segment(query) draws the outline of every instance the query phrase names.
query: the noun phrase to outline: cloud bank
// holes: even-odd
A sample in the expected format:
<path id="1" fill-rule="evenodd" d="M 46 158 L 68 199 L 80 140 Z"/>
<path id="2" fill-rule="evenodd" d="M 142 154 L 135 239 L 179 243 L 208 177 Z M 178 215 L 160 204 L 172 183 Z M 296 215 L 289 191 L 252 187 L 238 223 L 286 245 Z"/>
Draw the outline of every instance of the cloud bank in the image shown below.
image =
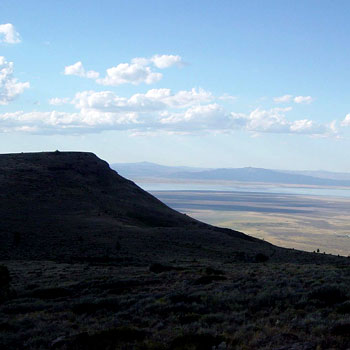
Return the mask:
<path id="1" fill-rule="evenodd" d="M 139 93 L 126 97 L 120 96 L 111 91 L 80 91 L 72 98 L 56 98 L 49 100 L 52 105 L 64 105 L 75 108 L 75 112 L 61 112 L 57 111 L 43 112 L 24 112 L 6 113 L 0 114 L 0 132 L 17 131 L 48 134 L 67 133 L 81 134 L 86 133 L 94 133 L 109 130 L 128 130 L 135 134 L 145 134 L 162 132 L 188 134 L 233 132 L 237 130 L 244 130 L 252 133 L 299 134 L 323 137 L 337 136 L 337 131 L 334 124 L 321 124 L 306 118 L 294 121 L 288 120 L 287 115 L 292 109 L 291 107 L 267 109 L 257 108 L 247 113 L 238 113 L 227 110 L 220 103 L 220 97 L 216 97 L 210 92 L 203 89 L 193 89 L 174 92 L 169 89 L 151 89 L 144 93 Z"/>

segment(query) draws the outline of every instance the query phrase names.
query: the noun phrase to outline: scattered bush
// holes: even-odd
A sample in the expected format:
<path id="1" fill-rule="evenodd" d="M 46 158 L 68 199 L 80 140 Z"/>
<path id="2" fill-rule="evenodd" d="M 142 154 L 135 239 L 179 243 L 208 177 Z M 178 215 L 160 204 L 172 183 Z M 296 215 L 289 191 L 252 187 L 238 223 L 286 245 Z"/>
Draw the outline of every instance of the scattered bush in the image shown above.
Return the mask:
<path id="1" fill-rule="evenodd" d="M 228 279 L 224 276 L 214 275 L 204 275 L 206 276 L 202 276 L 194 281 L 193 284 L 196 285 L 204 285 L 209 284 L 215 281 L 222 281 Z"/>
<path id="2" fill-rule="evenodd" d="M 200 303 L 201 301 L 201 297 L 196 295 L 179 294 L 175 294 L 170 296 L 170 301 L 173 303 L 182 303 L 180 302 L 187 303 Z"/>
<path id="3" fill-rule="evenodd" d="M 171 350 L 210 350 L 218 345 L 223 341 L 223 337 L 216 337 L 210 334 L 188 334 L 179 336 L 174 339 L 171 344 L 170 347 Z"/>
<path id="4" fill-rule="evenodd" d="M 189 314 L 181 315 L 179 316 L 179 320 L 180 324 L 184 325 L 185 324 L 189 324 L 195 322 L 197 322 L 201 317 L 201 315 L 196 313 L 187 313 Z"/>
<path id="5" fill-rule="evenodd" d="M 339 305 L 337 309 L 337 312 L 341 314 L 350 314 L 350 301 L 345 301 L 345 302 Z"/>
<path id="6" fill-rule="evenodd" d="M 108 299 L 104 299 L 92 302 L 88 302 L 88 301 L 75 304 L 72 308 L 72 312 L 76 314 L 92 314 L 97 312 L 101 310 L 118 311 L 119 309 L 119 303 L 116 299 L 106 298 Z"/>
<path id="7" fill-rule="evenodd" d="M 262 253 L 259 253 L 255 255 L 255 262 L 260 263 L 267 262 L 269 259 L 270 258 L 266 255 Z"/>
<path id="8" fill-rule="evenodd" d="M 72 295 L 72 291 L 66 288 L 56 287 L 58 288 L 50 288 L 36 289 L 31 292 L 29 296 L 34 298 L 47 299 L 54 299 L 59 298 L 68 297 Z"/>
<path id="9" fill-rule="evenodd" d="M 350 324 L 350 322 L 340 322 L 333 326 L 331 330 L 331 333 L 338 336 L 349 336 Z"/>
<path id="10" fill-rule="evenodd" d="M 174 270 L 174 268 L 170 266 L 159 264 L 161 263 L 152 263 L 149 268 L 150 272 L 157 273 L 167 272 L 173 270 Z"/>
<path id="11" fill-rule="evenodd" d="M 207 267 L 205 271 L 206 274 L 209 275 L 223 275 L 224 273 L 224 271 L 217 269 L 215 269 L 211 267 Z"/>
<path id="12" fill-rule="evenodd" d="M 320 303 L 326 306 L 331 306 L 335 304 L 341 303 L 347 300 L 347 291 L 337 285 L 328 285 L 320 287 L 319 287 L 314 290 L 308 295 L 308 299 L 311 301 L 316 301 L 314 302 Z"/>
<path id="13" fill-rule="evenodd" d="M 5 266 L 0 266 L 0 303 L 1 303 L 9 299 L 13 293 L 10 287 L 10 280 L 11 280 L 9 272 L 7 267 Z"/>
<path id="14" fill-rule="evenodd" d="M 0 264 L 0 288 L 5 287 L 9 285 L 11 278 L 10 280 L 10 275 L 7 267 L 5 266 L 1 266 Z"/>
<path id="15" fill-rule="evenodd" d="M 115 347 L 124 343 L 134 344 L 143 340 L 146 336 L 146 332 L 136 329 L 128 327 L 120 327 L 113 329 L 105 330 L 91 334 L 84 332 L 68 338 L 64 338 L 56 340 L 52 345 L 52 349 L 81 350 L 94 350 L 98 349 L 100 350 L 119 349 L 119 347 Z M 128 349 L 130 349 L 135 347 L 127 347 Z"/>

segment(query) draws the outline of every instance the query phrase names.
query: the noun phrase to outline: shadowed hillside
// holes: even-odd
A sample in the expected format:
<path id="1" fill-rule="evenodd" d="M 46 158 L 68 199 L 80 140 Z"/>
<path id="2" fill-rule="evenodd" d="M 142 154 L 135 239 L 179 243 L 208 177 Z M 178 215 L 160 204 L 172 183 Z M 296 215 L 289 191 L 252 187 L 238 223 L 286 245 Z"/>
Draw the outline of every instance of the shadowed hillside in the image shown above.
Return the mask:
<path id="1" fill-rule="evenodd" d="M 0 258 L 5 259 L 76 259 L 93 258 L 122 259 L 138 261 L 168 258 L 207 256 L 222 260 L 246 259 L 253 260 L 256 254 L 262 253 L 272 259 L 287 261 L 319 260 L 324 262 L 327 258 L 305 253 L 297 253 L 292 250 L 281 249 L 236 231 L 213 227 L 197 221 L 168 207 L 130 181 L 126 180 L 111 169 L 108 164 L 91 153 L 73 152 L 52 152 L 47 153 L 7 154 L 0 156 L 0 209 L 3 220 L 0 221 Z"/>
<path id="2" fill-rule="evenodd" d="M 2 219 L 0 225 L 0 258 L 27 258 L 40 259 L 44 258 L 119 257 L 127 253 L 130 256 L 141 258 L 143 253 L 158 251 L 162 255 L 162 245 L 173 239 L 181 245 L 188 241 L 199 244 L 199 230 L 209 231 L 200 235 L 200 239 L 209 244 L 219 234 L 223 242 L 230 237 L 249 242 L 258 241 L 239 232 L 231 231 L 227 234 L 222 234 L 222 229 L 215 229 L 171 209 L 130 181 L 125 179 L 109 168 L 108 164 L 90 153 L 68 152 L 52 152 L 54 153 L 10 154 L 0 156 L 0 208 Z M 121 239 L 126 240 L 124 252 L 115 249 Z"/>

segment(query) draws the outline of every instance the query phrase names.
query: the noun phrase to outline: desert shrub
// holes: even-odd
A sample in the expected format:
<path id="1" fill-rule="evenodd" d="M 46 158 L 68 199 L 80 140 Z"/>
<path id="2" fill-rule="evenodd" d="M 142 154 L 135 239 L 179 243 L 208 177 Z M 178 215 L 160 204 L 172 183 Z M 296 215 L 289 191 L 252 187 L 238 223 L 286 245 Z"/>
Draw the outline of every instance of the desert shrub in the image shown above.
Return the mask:
<path id="1" fill-rule="evenodd" d="M 224 276 L 214 275 L 205 275 L 200 277 L 193 282 L 194 285 L 204 285 L 209 284 L 215 281 L 222 281 L 228 279 Z"/>
<path id="2" fill-rule="evenodd" d="M 21 241 L 21 233 L 19 232 L 14 232 L 13 235 L 13 245 L 16 247 L 18 247 Z"/>
<path id="3" fill-rule="evenodd" d="M 269 259 L 270 258 L 266 255 L 262 253 L 257 253 L 255 256 L 255 262 L 260 263 L 267 262 Z"/>
<path id="4" fill-rule="evenodd" d="M 310 293 L 309 293 L 308 297 L 309 301 L 313 301 L 317 303 L 320 303 L 326 306 L 331 306 L 335 304 L 341 303 L 347 300 L 347 293 L 346 289 L 342 288 L 341 286 L 335 285 L 326 285 L 315 289 Z"/>
<path id="5" fill-rule="evenodd" d="M 81 333 L 72 337 L 55 342 L 51 348 L 54 349 L 79 350 L 94 350 L 98 349 L 100 350 L 119 349 L 118 345 L 128 343 L 134 344 L 143 340 L 146 336 L 146 332 L 144 331 L 128 327 L 120 327 L 118 328 L 105 330 L 91 334 L 87 333 L 88 332 Z M 131 349 L 135 347 L 127 347 Z"/>
<path id="6" fill-rule="evenodd" d="M 73 305 L 71 309 L 73 313 L 78 314 L 92 314 L 104 308 L 99 305 L 99 304 L 91 302 L 92 303 L 86 302 L 81 302 L 83 303 L 78 303 L 74 305 Z"/>
<path id="7" fill-rule="evenodd" d="M 59 298 L 68 297 L 72 295 L 72 291 L 66 288 L 57 287 L 55 288 L 42 288 L 33 290 L 29 295 L 30 297 L 42 299 L 54 299 Z"/>
<path id="8" fill-rule="evenodd" d="M 222 323 L 226 320 L 226 315 L 222 313 L 217 313 L 215 314 L 208 314 L 203 316 L 201 320 L 202 321 L 208 325 L 208 326 L 212 326 L 213 324 Z"/>
<path id="9" fill-rule="evenodd" d="M 108 299 L 103 299 L 95 301 L 87 301 L 79 302 L 73 305 L 72 308 L 72 312 L 76 314 L 92 314 L 97 312 L 101 310 L 118 311 L 120 307 L 119 306 L 119 301 L 114 298 L 106 298 Z"/>
<path id="10" fill-rule="evenodd" d="M 0 303 L 1 303 L 9 299 L 15 293 L 11 290 L 10 285 L 10 280 L 11 280 L 9 272 L 7 267 L 5 266 L 0 266 Z"/>
<path id="11" fill-rule="evenodd" d="M 340 322 L 336 324 L 331 328 L 331 333 L 338 336 L 349 336 L 350 322 Z"/>
<path id="12" fill-rule="evenodd" d="M 0 264 L 0 288 L 9 286 L 10 280 L 10 275 L 7 267 L 5 266 L 1 266 Z"/>
<path id="13" fill-rule="evenodd" d="M 218 345 L 223 341 L 223 337 L 216 337 L 210 334 L 197 334 L 192 333 L 176 337 L 171 343 L 169 348 L 172 350 L 210 350 L 214 347 Z"/>
<path id="14" fill-rule="evenodd" d="M 173 270 L 174 268 L 170 266 L 159 264 L 161 263 L 152 263 L 149 268 L 150 272 L 157 273 L 167 272 Z"/>
<path id="15" fill-rule="evenodd" d="M 48 307 L 47 303 L 41 301 L 26 299 L 28 300 L 27 302 L 19 303 L 9 303 L 3 307 L 2 311 L 6 314 L 24 314 L 32 312 L 36 312 L 44 310 L 46 310 Z"/>
<path id="16" fill-rule="evenodd" d="M 223 275 L 224 273 L 224 271 L 217 269 L 215 269 L 211 267 L 207 267 L 205 270 L 205 273 L 208 275 Z"/>
<path id="17" fill-rule="evenodd" d="M 197 322 L 201 317 L 201 315 L 196 313 L 188 313 L 190 314 L 181 315 L 179 316 L 179 320 L 180 324 L 184 325 L 185 324 L 189 324 L 195 322 Z"/>
<path id="18" fill-rule="evenodd" d="M 197 295 L 179 294 L 175 294 L 170 296 L 170 301 L 173 303 L 181 303 L 179 302 L 188 303 L 200 303 L 201 301 L 201 296 Z"/>
<path id="19" fill-rule="evenodd" d="M 350 312 L 350 301 L 345 301 L 345 302 L 339 305 L 337 309 L 337 312 L 341 314 L 349 314 Z"/>

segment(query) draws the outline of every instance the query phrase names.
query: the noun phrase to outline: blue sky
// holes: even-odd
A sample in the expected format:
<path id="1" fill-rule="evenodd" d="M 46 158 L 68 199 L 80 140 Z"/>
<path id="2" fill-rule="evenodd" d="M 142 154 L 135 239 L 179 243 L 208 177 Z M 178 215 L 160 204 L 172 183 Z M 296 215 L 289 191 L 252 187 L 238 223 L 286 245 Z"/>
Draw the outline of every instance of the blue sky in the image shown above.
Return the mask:
<path id="1" fill-rule="evenodd" d="M 91 151 L 110 162 L 151 161 L 171 165 L 186 165 L 208 167 L 232 167 L 251 166 L 271 168 L 350 171 L 347 154 L 350 144 L 350 58 L 349 51 L 350 23 L 348 19 L 350 3 L 346 1 L 81 1 L 33 1 L 1 0 L 0 5 L 0 153 L 54 150 L 74 150 Z"/>

